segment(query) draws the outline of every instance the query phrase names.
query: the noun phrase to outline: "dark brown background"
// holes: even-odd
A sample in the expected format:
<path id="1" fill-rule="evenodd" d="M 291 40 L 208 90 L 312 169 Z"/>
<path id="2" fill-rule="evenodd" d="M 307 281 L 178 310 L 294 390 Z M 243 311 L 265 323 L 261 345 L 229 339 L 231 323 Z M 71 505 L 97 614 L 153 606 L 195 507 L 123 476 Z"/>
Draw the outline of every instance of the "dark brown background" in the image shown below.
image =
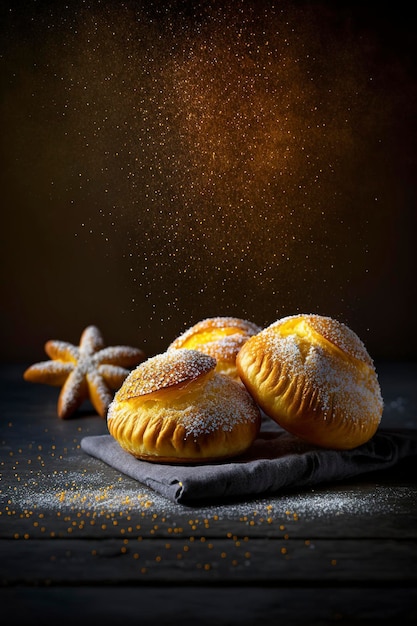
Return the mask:
<path id="1" fill-rule="evenodd" d="M 176 335 L 200 319 L 216 315 L 239 315 L 265 326 L 281 316 L 299 312 L 315 312 L 336 317 L 358 332 L 374 358 L 415 359 L 417 346 L 415 290 L 416 256 L 416 133 L 415 36 L 409 3 L 336 2 L 271 3 L 164 2 L 7 2 L 1 4 L 1 204 L 2 360 L 19 362 L 43 360 L 43 343 L 52 337 L 77 343 L 84 326 L 98 324 L 108 345 L 129 344 L 142 347 L 150 355 L 163 350 Z M 282 113 L 280 126 L 270 111 Z"/>

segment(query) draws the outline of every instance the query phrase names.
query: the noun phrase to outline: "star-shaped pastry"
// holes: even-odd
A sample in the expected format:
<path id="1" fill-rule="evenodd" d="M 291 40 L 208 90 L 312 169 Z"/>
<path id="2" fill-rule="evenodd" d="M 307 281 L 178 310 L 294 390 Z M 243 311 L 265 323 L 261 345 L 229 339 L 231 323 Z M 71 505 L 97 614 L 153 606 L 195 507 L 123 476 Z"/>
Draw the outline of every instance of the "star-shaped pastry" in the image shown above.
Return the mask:
<path id="1" fill-rule="evenodd" d="M 100 416 L 105 418 L 109 404 L 113 398 L 114 393 L 121 385 L 130 372 L 129 368 L 138 365 L 145 357 L 144 352 L 137 348 L 126 346 L 105 347 L 101 331 L 95 326 L 88 326 L 82 333 L 79 346 L 75 346 L 67 342 L 56 340 L 48 340 L 45 345 L 45 351 L 51 360 L 34 364 L 25 371 L 23 375 L 25 380 L 37 383 L 43 383 L 56 386 L 62 386 L 58 401 L 57 411 L 59 417 L 65 419 L 72 415 L 85 400 L 89 399 Z"/>

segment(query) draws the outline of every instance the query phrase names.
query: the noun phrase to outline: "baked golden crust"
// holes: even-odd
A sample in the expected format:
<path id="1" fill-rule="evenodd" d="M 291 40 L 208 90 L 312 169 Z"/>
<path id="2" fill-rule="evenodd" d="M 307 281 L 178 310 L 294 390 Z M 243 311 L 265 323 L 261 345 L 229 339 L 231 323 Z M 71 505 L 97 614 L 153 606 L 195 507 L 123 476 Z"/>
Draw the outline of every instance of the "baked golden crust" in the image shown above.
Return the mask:
<path id="1" fill-rule="evenodd" d="M 115 396 L 109 408 L 107 419 L 108 430 L 121 447 L 137 458 L 150 461 L 172 463 L 200 463 L 230 458 L 239 455 L 249 448 L 259 432 L 261 419 L 259 410 L 249 393 L 239 384 L 230 379 L 215 372 L 216 362 L 214 358 L 194 350 L 180 349 L 169 351 L 151 358 L 144 362 L 131 373 Z"/>
<path id="2" fill-rule="evenodd" d="M 142 363 L 140 368 L 136 368 L 127 378 L 117 394 L 117 400 L 128 400 L 135 397 L 169 390 L 171 388 L 178 388 L 182 385 L 195 381 L 214 370 L 216 366 L 216 359 L 194 350 L 190 355 L 184 350 L 177 353 L 163 353 L 155 356 Z"/>
<path id="3" fill-rule="evenodd" d="M 248 338 L 258 333 L 262 329 L 252 322 L 239 318 L 226 316 L 207 318 L 200 321 L 188 329 L 178 337 L 169 345 L 168 349 L 177 349 L 181 348 L 197 350 L 215 358 L 217 362 L 216 371 L 239 381 L 236 365 L 236 357 L 239 351 Z"/>
<path id="4" fill-rule="evenodd" d="M 236 363 L 239 376 L 259 406 L 283 428 L 313 444 L 338 449 L 351 449 L 368 441 L 375 433 L 380 423 L 383 407 L 381 392 L 374 364 L 364 345 L 357 335 L 345 325 L 329 317 L 302 314 L 285 317 L 271 325 L 247 341 L 238 354 Z"/>

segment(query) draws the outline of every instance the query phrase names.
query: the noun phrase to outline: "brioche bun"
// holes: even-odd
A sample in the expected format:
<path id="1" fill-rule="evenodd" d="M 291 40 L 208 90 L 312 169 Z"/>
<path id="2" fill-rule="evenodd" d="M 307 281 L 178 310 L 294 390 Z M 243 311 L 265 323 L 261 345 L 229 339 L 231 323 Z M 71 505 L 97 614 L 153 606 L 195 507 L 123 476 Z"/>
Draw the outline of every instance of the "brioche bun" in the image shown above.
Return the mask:
<path id="1" fill-rule="evenodd" d="M 300 314 L 282 318 L 248 340 L 237 354 L 236 365 L 240 378 L 261 409 L 287 431 L 315 445 L 337 449 L 351 449 L 368 441 L 376 432 L 382 416 L 383 402 L 374 364 L 364 345 L 357 335 L 344 324 L 329 317 L 317 315 Z"/>
<path id="2" fill-rule="evenodd" d="M 117 440 L 121 447 L 139 459 L 150 461 L 172 463 L 199 463 L 229 458 L 239 455 L 248 449 L 259 432 L 261 419 L 259 409 L 250 395 L 242 385 L 216 372 L 216 361 L 213 357 L 194 350 L 176 349 L 151 357 L 133 370 L 115 396 L 108 411 L 107 422 L 109 432 Z"/>

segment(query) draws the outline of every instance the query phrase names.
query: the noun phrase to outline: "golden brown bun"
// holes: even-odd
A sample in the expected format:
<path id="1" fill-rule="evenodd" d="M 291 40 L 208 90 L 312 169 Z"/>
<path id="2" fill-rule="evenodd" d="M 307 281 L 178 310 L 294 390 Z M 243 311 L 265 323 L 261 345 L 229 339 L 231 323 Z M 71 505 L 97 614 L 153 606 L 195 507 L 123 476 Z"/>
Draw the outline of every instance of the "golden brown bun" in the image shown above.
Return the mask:
<path id="1" fill-rule="evenodd" d="M 237 356 L 237 368 L 242 381 L 263 411 L 286 430 L 315 445 L 338 449 L 351 449 L 368 441 L 375 433 L 381 420 L 383 405 L 381 392 L 373 362 L 364 345 L 357 335 L 345 325 L 331 318 L 317 315 L 292 315 L 277 321 L 247 341 Z"/>
<path id="2" fill-rule="evenodd" d="M 193 349 L 202 352 L 215 358 L 217 362 L 216 371 L 229 376 L 235 380 L 239 381 L 236 365 L 236 357 L 243 344 L 252 336 L 258 333 L 262 329 L 250 321 L 232 317 L 212 317 L 200 321 L 187 330 L 172 342 L 168 349 L 176 349 L 180 348 Z"/>
<path id="3" fill-rule="evenodd" d="M 108 429 L 110 433 L 124 449 L 139 459 L 158 462 L 185 463 L 198 463 L 229 458 L 240 454 L 249 448 L 259 432 L 261 419 L 259 410 L 252 398 L 243 386 L 215 372 L 216 362 L 214 358 L 194 350 L 177 349 L 152 357 L 133 370 L 115 396 L 109 408 L 107 419 Z"/>

